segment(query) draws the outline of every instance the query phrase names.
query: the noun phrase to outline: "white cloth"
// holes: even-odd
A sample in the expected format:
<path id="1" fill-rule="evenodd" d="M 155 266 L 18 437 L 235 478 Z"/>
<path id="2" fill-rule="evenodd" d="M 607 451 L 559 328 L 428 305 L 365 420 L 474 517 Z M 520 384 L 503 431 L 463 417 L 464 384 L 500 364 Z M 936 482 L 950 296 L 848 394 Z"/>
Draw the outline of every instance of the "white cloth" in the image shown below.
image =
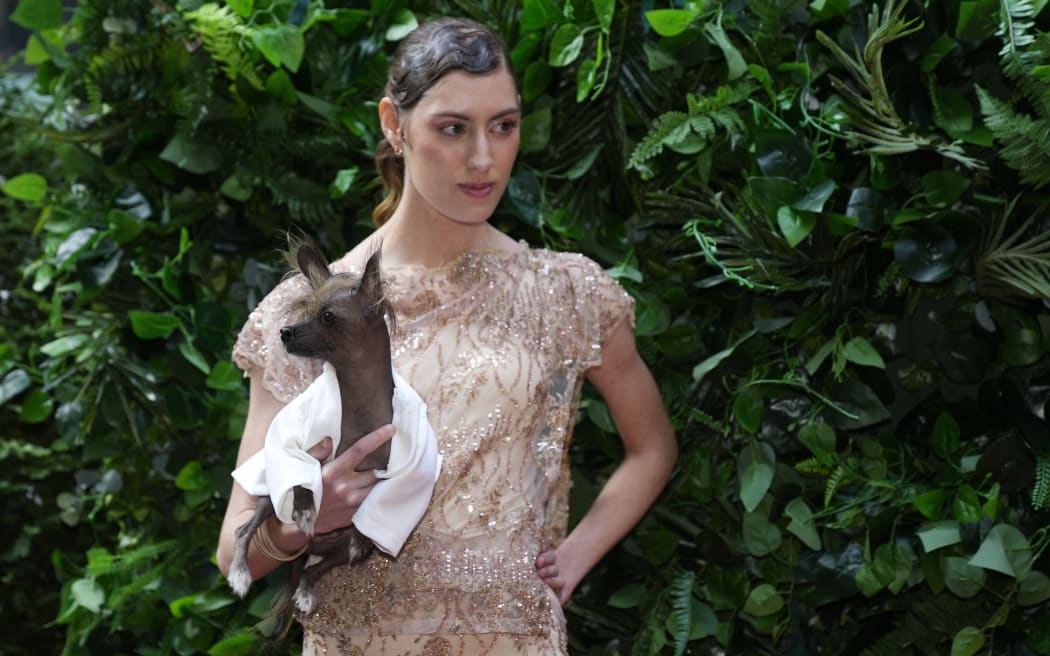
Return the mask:
<path id="1" fill-rule="evenodd" d="M 306 452 L 327 437 L 333 437 L 333 455 L 340 442 L 342 403 L 334 368 L 326 361 L 320 377 L 276 414 L 267 432 L 264 448 L 232 472 L 233 478 L 249 493 L 256 496 L 270 495 L 278 519 L 285 523 L 292 523 L 293 487 L 302 486 L 313 491 L 315 507 L 319 507 L 322 499 L 321 463 Z M 394 371 L 393 422 L 397 430 L 392 440 L 387 470 L 374 470 L 380 480 L 372 489 L 353 517 L 353 523 L 384 552 L 396 556 L 428 506 L 441 465 L 435 434 L 427 419 L 426 405 L 412 387 Z"/>

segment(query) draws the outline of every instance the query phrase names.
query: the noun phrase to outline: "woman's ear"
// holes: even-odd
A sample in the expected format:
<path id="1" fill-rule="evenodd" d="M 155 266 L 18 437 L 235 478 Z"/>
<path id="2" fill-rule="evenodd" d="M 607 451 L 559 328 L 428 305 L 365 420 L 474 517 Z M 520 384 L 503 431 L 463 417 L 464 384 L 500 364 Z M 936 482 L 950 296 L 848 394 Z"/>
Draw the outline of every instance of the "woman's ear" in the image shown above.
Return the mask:
<path id="1" fill-rule="evenodd" d="M 379 102 L 378 109 L 381 127 L 385 138 L 395 150 L 402 148 L 400 132 L 400 117 L 397 108 L 393 102 L 389 97 L 384 97 Z"/>

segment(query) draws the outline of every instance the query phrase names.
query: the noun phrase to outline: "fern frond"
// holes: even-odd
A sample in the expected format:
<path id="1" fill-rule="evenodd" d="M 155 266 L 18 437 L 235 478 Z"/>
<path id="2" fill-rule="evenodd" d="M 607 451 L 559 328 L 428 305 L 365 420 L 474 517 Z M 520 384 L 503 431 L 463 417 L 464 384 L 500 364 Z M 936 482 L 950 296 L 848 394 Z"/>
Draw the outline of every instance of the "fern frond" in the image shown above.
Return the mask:
<path id="1" fill-rule="evenodd" d="M 1034 509 L 1039 510 L 1046 508 L 1050 508 L 1050 456 L 1046 455 L 1040 455 L 1037 460 L 1035 481 L 1032 493 L 1032 505 Z"/>
<path id="2" fill-rule="evenodd" d="M 831 475 L 831 469 L 827 466 L 821 463 L 819 459 L 815 457 L 811 457 L 795 464 L 794 469 L 800 473 L 811 476 L 817 476 L 825 478 Z"/>
<path id="3" fill-rule="evenodd" d="M 721 435 L 727 435 L 731 431 L 730 427 L 723 422 L 716 419 L 711 415 L 696 407 L 691 407 L 689 414 L 689 420 L 704 426 Z"/>
<path id="4" fill-rule="evenodd" d="M 1038 109 L 1043 118 L 1050 119 L 1050 85 L 1037 79 L 1034 69 L 1045 62 L 1042 55 L 1035 46 L 1037 39 L 1034 33 L 1036 11 L 1032 0 L 1000 0 L 1000 14 L 999 27 L 996 33 L 1003 41 L 1003 46 L 999 52 L 1005 75 L 1017 82 L 1022 91 Z"/>
<path id="5" fill-rule="evenodd" d="M 1050 114 L 1044 119 L 1034 120 L 1025 115 L 1016 113 L 1010 105 L 997 99 L 979 86 L 977 92 L 986 125 L 1003 145 L 1000 155 L 1009 167 L 1021 172 L 1021 182 L 1030 183 L 1037 189 L 1050 182 Z"/>
<path id="6" fill-rule="evenodd" d="M 845 483 L 847 479 L 848 471 L 844 466 L 838 465 L 829 477 L 825 485 L 824 503 L 825 507 L 829 506 L 831 501 L 836 493 Z"/>
<path id="7" fill-rule="evenodd" d="M 220 6 L 214 3 L 207 3 L 194 10 L 186 13 L 185 17 L 190 20 L 200 36 L 205 48 L 220 65 L 230 80 L 235 82 L 239 78 L 243 78 L 257 89 L 263 89 L 264 85 L 258 71 L 258 64 L 240 48 L 241 38 L 249 35 L 249 30 L 234 11 L 227 6 Z"/>
<path id="8" fill-rule="evenodd" d="M 675 656 L 681 656 L 684 652 L 687 645 L 692 624 L 692 597 L 695 580 L 695 572 L 689 571 L 681 574 L 671 583 L 667 591 L 670 608 L 670 614 L 667 622 L 667 626 L 671 633 Z"/>

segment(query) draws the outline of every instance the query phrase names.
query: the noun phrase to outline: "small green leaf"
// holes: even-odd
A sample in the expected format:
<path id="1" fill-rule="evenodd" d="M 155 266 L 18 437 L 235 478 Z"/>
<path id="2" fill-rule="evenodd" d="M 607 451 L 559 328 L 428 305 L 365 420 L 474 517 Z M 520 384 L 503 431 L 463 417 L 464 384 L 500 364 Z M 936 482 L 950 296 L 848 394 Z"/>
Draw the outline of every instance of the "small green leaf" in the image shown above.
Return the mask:
<path id="1" fill-rule="evenodd" d="M 82 333 L 76 333 L 53 340 L 41 346 L 40 351 L 46 355 L 53 358 L 58 358 L 76 351 L 84 346 L 90 339 L 89 335 Z"/>
<path id="2" fill-rule="evenodd" d="M 836 436 L 834 428 L 826 423 L 818 421 L 814 421 L 807 424 L 798 431 L 798 438 L 817 458 L 822 464 L 831 465 L 834 459 Z"/>
<path id="3" fill-rule="evenodd" d="M 941 207 L 950 205 L 960 198 L 969 187 L 971 183 L 970 179 L 956 172 L 947 170 L 937 170 L 926 174 L 922 180 L 922 187 L 928 201 L 931 205 Z"/>
<path id="4" fill-rule="evenodd" d="M 194 460 L 184 465 L 177 475 L 175 483 L 178 488 L 185 491 L 193 491 L 205 489 L 210 486 L 210 481 L 208 476 L 204 471 L 200 461 Z"/>
<path id="5" fill-rule="evenodd" d="M 785 603 L 782 596 L 777 592 L 775 587 L 769 584 L 760 584 L 753 589 L 749 595 L 743 608 L 744 612 L 757 617 L 764 617 L 775 614 L 784 608 Z"/>
<path id="6" fill-rule="evenodd" d="M 690 11 L 679 9 L 659 9 L 646 12 L 645 17 L 655 32 L 664 37 L 671 37 L 679 35 L 686 30 L 694 19 L 694 14 Z"/>
<path id="7" fill-rule="evenodd" d="M 925 517 L 932 520 L 939 520 L 943 514 L 943 508 L 947 495 L 944 490 L 937 488 L 928 491 L 915 497 L 912 502 L 918 511 Z"/>
<path id="8" fill-rule="evenodd" d="M 812 212 L 821 212 L 835 189 L 835 182 L 831 179 L 825 179 L 819 183 L 803 196 L 792 203 L 791 207 L 796 210 Z"/>
<path id="9" fill-rule="evenodd" d="M 62 26 L 62 0 L 21 0 L 15 4 L 14 12 L 10 16 L 10 20 L 32 31 L 42 31 Z"/>
<path id="10" fill-rule="evenodd" d="M 795 247 L 800 243 L 812 232 L 816 225 L 816 215 L 808 212 L 798 211 L 784 204 L 777 212 L 777 221 L 781 231 L 790 246 Z"/>
<path id="11" fill-rule="evenodd" d="M 575 180 L 583 176 L 591 167 L 602 149 L 604 144 L 600 143 L 593 147 L 586 155 L 573 165 L 571 169 L 566 172 L 566 178 L 570 180 Z"/>
<path id="12" fill-rule="evenodd" d="M 867 339 L 858 336 L 851 339 L 844 347 L 844 354 L 847 360 L 857 365 L 874 367 L 881 369 L 885 369 L 885 363 L 882 357 L 874 348 Z"/>
<path id="13" fill-rule="evenodd" d="M 346 169 L 338 170 L 335 178 L 329 187 L 329 193 L 332 198 L 343 198 L 348 194 L 359 172 L 359 167 L 353 167 Z"/>
<path id="14" fill-rule="evenodd" d="M 584 42 L 584 36 L 582 30 L 574 24 L 569 23 L 560 26 L 552 39 L 548 61 L 549 65 L 553 67 L 564 67 L 577 59 L 582 49 Z"/>
<path id="15" fill-rule="evenodd" d="M 815 551 L 820 551 L 822 542 L 814 521 L 812 511 L 801 497 L 797 497 L 789 502 L 785 508 L 784 514 L 792 520 L 786 529 L 800 539 L 806 546 Z"/>
<path id="16" fill-rule="evenodd" d="M 1040 604 L 1050 599 L 1050 579 L 1042 572 L 1033 569 L 1020 582 L 1018 590 L 1017 600 L 1019 604 L 1031 606 Z"/>
<path id="17" fill-rule="evenodd" d="M 105 600 L 105 592 L 101 585 L 93 578 L 81 578 L 73 582 L 71 586 L 71 591 L 74 599 L 78 605 L 93 613 L 99 613 Z"/>
<path id="18" fill-rule="evenodd" d="M 0 187 L 4 193 L 18 200 L 35 203 L 43 200 L 46 194 L 48 186 L 47 180 L 42 176 L 35 173 L 23 173 L 7 180 Z"/>
<path id="19" fill-rule="evenodd" d="M 714 22 L 709 22 L 704 27 L 705 32 L 723 52 L 727 67 L 727 80 L 732 81 L 742 76 L 747 70 L 747 64 L 741 53 L 731 41 L 721 24 Z"/>
<path id="20" fill-rule="evenodd" d="M 613 608 L 630 608 L 639 607 L 648 595 L 648 587 L 640 583 L 631 583 L 615 591 L 608 600 L 607 605 Z"/>
<path id="21" fill-rule="evenodd" d="M 992 528 L 975 555 L 970 559 L 969 564 L 973 566 L 996 571 L 1018 579 L 1024 579 L 1028 574 L 1032 559 L 1031 547 L 1027 539 L 1020 530 L 1010 524 L 999 524 Z"/>
<path id="22" fill-rule="evenodd" d="M 588 96 L 593 88 L 596 81 L 597 65 L 595 60 L 588 58 L 580 64 L 578 68 L 576 81 L 577 85 L 577 93 L 576 98 L 577 102 L 583 102 Z"/>
<path id="23" fill-rule="evenodd" d="M 981 568 L 970 565 L 965 558 L 953 556 L 943 558 L 945 586 L 954 594 L 963 598 L 969 598 L 978 594 L 983 586 L 985 579 L 985 570 Z"/>
<path id="24" fill-rule="evenodd" d="M 959 448 L 960 440 L 960 428 L 952 415 L 946 411 L 942 411 L 938 416 L 935 422 L 931 437 L 933 451 L 943 458 L 949 458 Z"/>
<path id="25" fill-rule="evenodd" d="M 192 342 L 193 341 L 185 340 L 179 343 L 179 349 L 184 358 L 200 371 L 206 375 L 210 374 L 211 369 L 205 357 L 200 352 Z"/>
<path id="26" fill-rule="evenodd" d="M 299 98 L 297 94 L 296 89 L 288 73 L 283 68 L 277 68 L 266 79 L 265 86 L 267 93 L 273 98 L 279 101 L 286 106 L 293 106 L 299 102 Z"/>
<path id="27" fill-rule="evenodd" d="M 221 164 L 223 159 L 222 151 L 210 144 L 192 140 L 188 135 L 177 133 L 165 147 L 159 156 L 163 160 L 170 162 L 180 168 L 195 174 L 204 174 L 216 170 Z"/>
<path id="28" fill-rule="evenodd" d="M 31 380 L 27 372 L 22 369 L 15 369 L 7 373 L 0 385 L 0 406 L 20 394 L 31 386 Z"/>
<path id="29" fill-rule="evenodd" d="M 521 16 L 520 27 L 524 33 L 535 32 L 557 23 L 562 15 L 552 0 L 524 0 L 523 8 Z"/>
<path id="30" fill-rule="evenodd" d="M 249 656 L 263 652 L 262 639 L 255 633 L 250 630 L 244 630 L 227 637 L 213 645 L 207 652 L 208 656 Z"/>
<path id="31" fill-rule="evenodd" d="M 746 447 L 741 450 L 737 460 L 737 470 L 740 489 L 741 501 L 748 512 L 754 511 L 762 500 L 771 485 L 774 475 L 776 458 L 775 453 L 770 445 L 764 442 L 756 442 L 754 448 Z"/>
<path id="32" fill-rule="evenodd" d="M 916 532 L 922 544 L 924 550 L 928 553 L 944 547 L 959 543 L 962 539 L 959 523 L 953 519 L 924 523 Z"/>
<path id="33" fill-rule="evenodd" d="M 610 30 L 615 10 L 615 0 L 592 0 L 595 15 L 598 20 L 602 32 L 608 34 Z"/>
<path id="34" fill-rule="evenodd" d="M 979 651 L 983 646 L 985 642 L 984 636 L 980 629 L 972 626 L 968 626 L 959 630 L 955 635 L 952 642 L 950 656 L 971 656 Z"/>
<path id="35" fill-rule="evenodd" d="M 764 397 L 756 387 L 750 387 L 734 396 L 734 415 L 736 420 L 745 431 L 752 434 L 756 433 L 761 425 Z"/>
<path id="36" fill-rule="evenodd" d="M 236 13 L 243 18 L 249 18 L 253 10 L 254 0 L 226 0 L 226 4 Z"/>
<path id="37" fill-rule="evenodd" d="M 762 557 L 770 554 L 777 550 L 782 544 L 782 535 L 777 525 L 767 519 L 765 515 L 759 512 L 745 512 L 742 522 L 742 536 L 747 552 L 756 557 Z"/>
<path id="38" fill-rule="evenodd" d="M 533 153 L 541 151 L 546 147 L 550 140 L 552 123 L 551 107 L 544 107 L 527 114 L 522 120 L 520 150 L 524 153 Z"/>
<path id="39" fill-rule="evenodd" d="M 178 317 L 172 315 L 143 311 L 131 310 L 129 314 L 133 332 L 138 337 L 144 339 L 167 338 L 182 323 Z"/>
<path id="40" fill-rule="evenodd" d="M 552 77 L 552 72 L 550 67 L 545 60 L 534 60 L 526 69 L 524 76 L 522 87 L 522 94 L 524 102 L 530 102 L 541 95 L 546 89 L 550 82 Z"/>
<path id="41" fill-rule="evenodd" d="M 43 422 L 50 416 L 54 406 L 54 402 L 53 398 L 41 389 L 34 389 L 23 402 L 20 414 L 20 420 L 28 424 L 34 424 Z"/>
<path id="42" fill-rule="evenodd" d="M 419 26 L 418 19 L 412 11 L 406 8 L 400 8 L 395 15 L 393 23 L 386 30 L 385 37 L 387 41 L 400 41 Z"/>
<path id="43" fill-rule="evenodd" d="M 981 505 L 976 492 L 973 488 L 967 485 L 960 485 L 956 492 L 953 504 L 954 518 L 961 523 L 970 523 L 980 521 L 983 515 Z"/>
<path id="44" fill-rule="evenodd" d="M 305 42 L 303 34 L 299 27 L 284 23 L 263 25 L 252 30 L 250 34 L 251 41 L 272 66 L 279 68 L 283 66 L 293 72 L 297 72 L 301 64 L 305 49 Z"/>
<path id="45" fill-rule="evenodd" d="M 951 276 L 958 264 L 959 246 L 953 235 L 944 226 L 934 225 L 897 239 L 894 245 L 894 255 L 902 270 L 909 278 L 922 283 L 933 283 L 942 281 Z"/>

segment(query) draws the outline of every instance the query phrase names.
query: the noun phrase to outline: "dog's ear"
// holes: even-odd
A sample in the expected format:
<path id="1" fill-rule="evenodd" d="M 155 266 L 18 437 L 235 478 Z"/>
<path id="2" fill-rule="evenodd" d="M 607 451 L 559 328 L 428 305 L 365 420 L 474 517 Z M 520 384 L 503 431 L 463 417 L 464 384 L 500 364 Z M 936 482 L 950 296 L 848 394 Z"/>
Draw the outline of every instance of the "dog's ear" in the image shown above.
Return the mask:
<path id="1" fill-rule="evenodd" d="M 332 275 L 328 267 L 327 261 L 320 251 L 310 244 L 301 244 L 297 250 L 297 264 L 299 271 L 305 275 L 311 286 L 316 289 L 326 280 Z"/>
<path id="2" fill-rule="evenodd" d="M 376 250 L 369 258 L 366 263 L 359 287 L 360 292 L 365 293 L 371 304 L 376 304 L 383 298 L 384 292 L 380 269 L 380 251 Z"/>

